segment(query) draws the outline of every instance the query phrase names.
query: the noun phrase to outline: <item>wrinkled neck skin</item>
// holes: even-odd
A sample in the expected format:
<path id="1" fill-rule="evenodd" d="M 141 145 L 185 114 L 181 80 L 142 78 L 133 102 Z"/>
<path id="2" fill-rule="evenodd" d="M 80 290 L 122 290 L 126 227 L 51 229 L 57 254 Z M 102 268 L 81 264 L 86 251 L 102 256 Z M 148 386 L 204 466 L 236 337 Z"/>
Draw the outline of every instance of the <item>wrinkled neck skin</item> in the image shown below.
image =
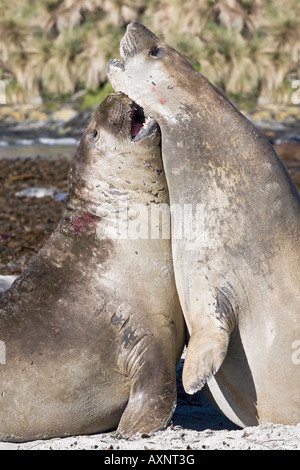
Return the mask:
<path id="1" fill-rule="evenodd" d="M 281 161 L 266 138 L 211 84 L 198 72 L 191 68 L 188 78 L 188 85 L 180 86 L 181 82 L 177 78 L 177 87 L 171 75 L 169 88 L 165 86 L 157 88 L 152 94 L 158 98 L 153 103 L 145 93 L 135 97 L 137 102 L 152 116 L 159 122 L 162 135 L 162 155 L 170 196 L 170 204 L 202 204 L 205 218 L 204 229 L 208 232 L 213 231 L 213 239 L 222 238 L 222 243 L 230 243 L 235 229 L 240 233 L 240 221 L 234 221 L 233 213 L 251 213 L 258 218 L 254 221 L 267 229 L 266 222 L 269 217 L 282 227 L 282 221 L 286 221 L 286 228 L 292 233 L 299 228 L 299 193 Z M 250 231 L 245 226 L 245 234 Z"/>
<path id="2" fill-rule="evenodd" d="M 126 219 L 128 215 L 127 211 L 137 204 L 149 205 L 164 202 L 167 190 L 161 160 L 157 158 L 160 144 L 159 138 L 153 135 L 138 144 L 131 142 L 118 142 L 117 149 L 112 147 L 98 151 L 95 147 L 88 157 L 83 153 L 80 145 L 71 165 L 69 173 L 69 189 L 67 202 L 60 225 L 69 226 L 75 233 L 84 229 L 81 225 L 92 231 L 96 230 L 105 237 L 110 235 L 109 221 L 117 217 Z"/>

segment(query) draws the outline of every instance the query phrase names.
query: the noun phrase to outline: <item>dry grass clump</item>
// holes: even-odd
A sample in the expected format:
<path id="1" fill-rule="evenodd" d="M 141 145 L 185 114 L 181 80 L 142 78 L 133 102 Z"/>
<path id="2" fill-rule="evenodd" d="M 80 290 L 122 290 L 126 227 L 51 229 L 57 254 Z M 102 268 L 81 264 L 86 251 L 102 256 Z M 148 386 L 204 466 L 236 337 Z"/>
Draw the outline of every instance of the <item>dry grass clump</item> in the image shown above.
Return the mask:
<path id="1" fill-rule="evenodd" d="M 292 94 L 291 81 L 300 77 L 299 59 L 300 55 L 300 5 L 298 0 L 218 0 L 156 0 L 149 2 L 141 0 L 1 0 L 0 23 L 0 79 L 5 79 L 7 86 L 7 98 L 11 103 L 32 101 L 41 96 L 44 100 L 62 100 L 81 89 L 96 90 L 106 82 L 106 64 L 108 59 L 119 55 L 119 42 L 129 21 L 139 19 L 188 57 L 191 61 L 206 77 L 236 100 L 254 103 L 257 99 L 283 103 L 289 102 Z"/>

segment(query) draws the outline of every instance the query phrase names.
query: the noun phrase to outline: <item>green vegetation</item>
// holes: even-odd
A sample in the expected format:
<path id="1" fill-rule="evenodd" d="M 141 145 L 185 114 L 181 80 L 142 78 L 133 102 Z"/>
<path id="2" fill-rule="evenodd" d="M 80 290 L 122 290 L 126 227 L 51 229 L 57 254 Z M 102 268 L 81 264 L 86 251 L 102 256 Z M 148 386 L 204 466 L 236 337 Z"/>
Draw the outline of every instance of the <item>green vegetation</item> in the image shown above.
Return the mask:
<path id="1" fill-rule="evenodd" d="M 197 69 L 229 96 L 248 107 L 260 99 L 266 102 L 289 103 L 292 95 L 291 81 L 300 78 L 300 0 L 202 0 L 110 0 L 0 0 L 0 79 L 6 81 L 7 99 L 10 104 L 41 101 L 49 104 L 69 98 L 79 90 L 87 90 L 82 103 L 83 110 L 103 99 L 111 90 L 106 77 L 106 64 L 109 59 L 119 56 L 119 43 L 129 21 L 137 19 L 141 21 L 185 55 Z"/>
<path id="2" fill-rule="evenodd" d="M 104 100 L 106 96 L 114 91 L 112 87 L 109 82 L 106 82 L 100 89 L 92 90 L 87 90 L 87 91 L 83 98 L 82 106 L 82 110 L 85 110 L 90 108 L 98 104 Z"/>

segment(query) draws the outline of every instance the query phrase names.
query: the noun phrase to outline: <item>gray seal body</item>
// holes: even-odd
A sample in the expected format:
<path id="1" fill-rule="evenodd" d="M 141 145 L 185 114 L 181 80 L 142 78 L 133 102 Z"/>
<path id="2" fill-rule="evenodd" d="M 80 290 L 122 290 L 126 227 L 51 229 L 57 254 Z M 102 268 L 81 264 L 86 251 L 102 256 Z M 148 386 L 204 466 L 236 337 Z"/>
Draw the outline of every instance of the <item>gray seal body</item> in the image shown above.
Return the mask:
<path id="1" fill-rule="evenodd" d="M 70 167 L 68 197 L 62 218 L 56 230 L 32 262 L 0 301 L 0 340 L 5 349 L 5 358 L 0 365 L 0 440 L 20 441 L 108 431 L 118 428 L 118 434 L 128 436 L 138 433 L 155 431 L 167 425 L 176 405 L 176 365 L 182 352 L 184 341 L 184 323 L 176 291 L 172 265 L 170 239 L 140 237 L 137 227 L 147 222 L 151 205 L 168 204 L 168 193 L 162 170 L 159 129 L 150 128 L 148 135 L 139 140 L 137 132 L 143 125 L 136 119 L 137 109 L 134 103 L 122 94 L 111 94 L 98 108 L 81 141 Z M 146 212 L 138 213 L 138 208 L 147 208 Z"/>
<path id="2" fill-rule="evenodd" d="M 293 424 L 300 422 L 300 370 L 295 348 L 300 344 L 300 213 L 299 194 L 286 169 L 269 143 L 251 123 L 210 83 L 175 50 L 140 23 L 132 22 L 120 44 L 123 62 L 114 59 L 108 63 L 108 76 L 115 90 L 121 90 L 143 107 L 145 112 L 158 121 L 162 135 L 162 156 L 173 210 L 172 245 L 176 284 L 190 336 L 183 373 L 183 383 L 187 393 L 193 393 L 207 384 L 214 403 L 236 424 L 244 426 L 267 422 Z"/>

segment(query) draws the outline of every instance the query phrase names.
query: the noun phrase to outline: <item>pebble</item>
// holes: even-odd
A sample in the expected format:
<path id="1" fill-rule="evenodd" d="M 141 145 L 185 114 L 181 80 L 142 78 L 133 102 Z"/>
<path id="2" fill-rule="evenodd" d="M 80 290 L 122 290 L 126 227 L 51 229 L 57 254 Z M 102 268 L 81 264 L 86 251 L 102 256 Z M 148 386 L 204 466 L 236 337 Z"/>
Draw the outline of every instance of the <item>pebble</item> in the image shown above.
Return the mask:
<path id="1" fill-rule="evenodd" d="M 56 189 L 48 188 L 33 187 L 29 187 L 25 189 L 16 193 L 15 196 L 18 197 L 22 198 L 23 197 L 27 197 L 32 198 L 30 197 L 40 198 L 49 196 L 59 201 L 63 201 L 67 198 L 67 194 L 66 192 L 62 192 Z"/>

